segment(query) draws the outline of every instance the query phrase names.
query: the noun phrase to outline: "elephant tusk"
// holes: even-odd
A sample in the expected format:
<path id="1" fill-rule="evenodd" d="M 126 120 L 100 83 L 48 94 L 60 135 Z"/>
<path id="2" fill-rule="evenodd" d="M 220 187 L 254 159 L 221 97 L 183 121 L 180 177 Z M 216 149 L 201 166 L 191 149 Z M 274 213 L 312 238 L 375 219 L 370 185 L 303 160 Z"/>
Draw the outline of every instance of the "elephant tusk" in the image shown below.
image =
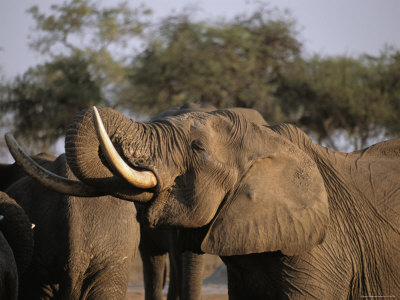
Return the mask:
<path id="1" fill-rule="evenodd" d="M 116 173 L 136 188 L 145 189 L 154 188 L 157 184 L 157 179 L 153 172 L 149 171 L 138 171 L 130 167 L 122 158 L 118 153 L 111 141 L 104 127 L 103 123 L 96 107 L 93 107 L 94 118 L 94 123 L 102 151 L 105 157 L 110 165 Z"/>
<path id="2" fill-rule="evenodd" d="M 31 223 L 31 229 L 34 229 L 36 226 L 34 223 Z"/>
<path id="3" fill-rule="evenodd" d="M 5 135 L 5 139 L 10 152 L 17 163 L 22 167 L 25 172 L 38 181 L 44 186 L 60 193 L 61 193 L 73 196 L 84 197 L 92 197 L 104 195 L 104 193 L 99 193 L 99 191 L 79 181 L 73 180 L 59 176 L 51 172 L 39 165 L 33 160 L 30 157 L 20 146 L 12 135 L 9 133 Z"/>
<path id="4" fill-rule="evenodd" d="M 1 222 L 4 218 L 4 215 L 0 215 L 0 220 Z"/>

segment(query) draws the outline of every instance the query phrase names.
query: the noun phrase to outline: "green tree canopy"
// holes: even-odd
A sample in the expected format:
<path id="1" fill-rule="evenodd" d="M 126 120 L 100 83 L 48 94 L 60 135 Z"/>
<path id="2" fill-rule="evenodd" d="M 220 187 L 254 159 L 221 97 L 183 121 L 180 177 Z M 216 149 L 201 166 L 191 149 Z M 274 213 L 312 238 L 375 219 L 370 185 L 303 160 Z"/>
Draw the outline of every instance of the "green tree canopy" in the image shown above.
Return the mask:
<path id="1" fill-rule="evenodd" d="M 57 57 L 53 62 L 40 65 L 25 72 L 23 76 L 17 77 L 14 83 L 10 86 L 7 101 L 3 101 L 1 107 L 3 112 L 9 112 L 13 114 L 14 130 L 15 136 L 24 140 L 32 149 L 44 151 L 56 141 L 60 137 L 64 135 L 67 126 L 78 111 L 86 107 L 105 103 L 100 86 L 91 79 L 91 75 L 89 69 L 90 63 L 84 59 L 78 56 L 73 56 L 69 57 Z"/>
<path id="2" fill-rule="evenodd" d="M 132 8 L 126 2 L 110 7 L 101 6 L 99 1 L 85 0 L 66 1 L 60 5 L 52 5 L 50 13 L 42 13 L 37 6 L 33 6 L 28 12 L 36 22 L 35 34 L 31 36 L 31 48 L 48 58 L 48 62 L 29 69 L 22 76 L 18 76 L 8 88 L 6 94 L 1 102 L 1 112 L 12 116 L 14 134 L 29 143 L 33 150 L 45 150 L 60 137 L 64 135 L 65 128 L 75 114 L 85 107 L 96 104 L 105 105 L 114 105 L 116 101 L 114 95 L 116 89 L 123 85 L 126 79 L 125 64 L 126 55 L 130 57 L 135 54 L 133 50 L 140 39 L 146 23 L 146 17 L 152 12 L 143 6 Z"/>
<path id="3" fill-rule="evenodd" d="M 279 84 L 282 73 L 299 55 L 301 46 L 296 38 L 295 23 L 288 15 L 278 15 L 278 12 L 261 8 L 251 14 L 239 16 L 232 20 L 216 22 L 190 21 L 190 16 L 186 14 L 175 15 L 162 21 L 144 51 L 134 59 L 131 68 L 130 85 L 121 96 L 120 101 L 133 110 L 153 113 L 191 100 L 212 104 L 218 107 L 230 107 L 234 106 L 251 107 L 259 110 L 271 121 L 284 120 L 279 104 L 274 96 L 274 92 Z"/>
<path id="4" fill-rule="evenodd" d="M 395 136 L 400 137 L 400 50 L 389 48 L 384 50 L 380 56 L 375 58 L 373 57 L 368 57 L 370 64 L 374 69 L 374 79 L 371 83 L 375 89 L 379 90 L 382 97 L 389 107 L 388 111 L 384 119 L 383 124 L 385 128 L 387 136 Z"/>
<path id="5" fill-rule="evenodd" d="M 143 5 L 133 8 L 126 2 L 122 2 L 111 7 L 105 7 L 98 1 L 84 0 L 65 1 L 62 5 L 52 5 L 50 14 L 41 13 L 37 6 L 33 6 L 29 11 L 36 23 L 35 31 L 40 33 L 31 37 L 31 48 L 41 53 L 52 57 L 62 55 L 83 56 L 90 64 L 90 71 L 94 80 L 98 83 L 108 96 L 112 98 L 113 90 L 123 83 L 126 77 L 124 65 L 126 57 L 134 56 L 134 51 L 142 37 L 143 30 L 147 25 L 146 17 L 152 12 Z"/>
<path id="6" fill-rule="evenodd" d="M 394 134 L 396 126 L 399 122 L 399 92 L 398 83 L 400 78 L 398 57 L 384 52 L 381 57 L 374 58 L 365 55 L 358 58 L 340 57 L 324 57 L 315 56 L 310 59 L 298 62 L 295 67 L 286 73 L 278 90 L 276 96 L 281 99 L 282 109 L 290 119 L 315 135 L 319 142 L 324 142 L 331 147 L 337 147 L 333 137 L 336 132 L 344 132 L 352 142 L 355 149 L 359 149 L 365 147 L 371 139 L 376 138 L 384 134 Z"/>

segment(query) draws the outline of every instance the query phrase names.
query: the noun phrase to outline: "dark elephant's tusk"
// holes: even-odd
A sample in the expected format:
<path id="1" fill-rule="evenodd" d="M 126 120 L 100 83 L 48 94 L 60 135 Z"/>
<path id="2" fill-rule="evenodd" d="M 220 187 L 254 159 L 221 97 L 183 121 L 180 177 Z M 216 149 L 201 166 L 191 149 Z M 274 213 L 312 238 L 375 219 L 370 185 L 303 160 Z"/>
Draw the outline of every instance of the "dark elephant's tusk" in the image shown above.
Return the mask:
<path id="1" fill-rule="evenodd" d="M 104 127 L 103 123 L 99 114 L 96 108 L 97 107 L 93 107 L 94 118 L 94 123 L 102 151 L 108 162 L 115 172 L 136 188 L 145 189 L 153 188 L 157 185 L 157 181 L 156 177 L 153 172 L 149 171 L 138 171 L 130 167 L 122 158 L 118 153 L 111 141 Z"/>
<path id="2" fill-rule="evenodd" d="M 9 133 L 5 135 L 5 139 L 10 152 L 14 158 L 17 164 L 21 166 L 25 172 L 38 181 L 44 186 L 60 193 L 81 197 L 92 197 L 104 195 L 104 193 L 99 193 L 99 191 L 87 185 L 80 181 L 73 180 L 59 176 L 45 169 L 30 158 L 20 146 L 12 135 Z"/>

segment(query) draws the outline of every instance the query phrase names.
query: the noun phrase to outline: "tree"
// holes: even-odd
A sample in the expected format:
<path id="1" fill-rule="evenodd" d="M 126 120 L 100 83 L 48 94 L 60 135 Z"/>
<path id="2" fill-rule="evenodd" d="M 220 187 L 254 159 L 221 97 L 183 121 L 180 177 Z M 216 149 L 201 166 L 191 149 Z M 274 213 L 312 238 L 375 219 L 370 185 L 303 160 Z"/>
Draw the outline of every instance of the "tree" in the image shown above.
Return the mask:
<path id="1" fill-rule="evenodd" d="M 392 97 L 393 93 L 398 94 L 398 89 L 394 85 L 388 86 L 389 82 L 383 79 L 388 77 L 387 69 L 393 70 L 394 65 L 388 60 L 376 59 L 366 56 L 362 56 L 358 58 L 340 57 L 323 57 L 315 56 L 306 61 L 298 62 L 297 67 L 286 73 L 277 92 L 276 96 L 281 99 L 283 111 L 292 117 L 292 120 L 314 135 L 320 143 L 325 142 L 329 147 L 338 148 L 333 137 L 336 133 L 345 133 L 352 142 L 354 149 L 364 148 L 373 139 L 377 138 L 387 131 L 389 120 L 395 121 L 393 112 L 398 111 L 394 106 L 396 102 Z M 392 75 L 388 76 L 396 82 L 400 78 L 397 74 L 396 80 Z M 384 85 L 389 91 L 385 91 Z"/>
<path id="2" fill-rule="evenodd" d="M 392 47 L 388 47 L 384 49 L 379 57 L 373 57 L 369 56 L 367 57 L 370 64 L 374 69 L 374 80 L 370 84 L 380 91 L 382 98 L 385 98 L 390 108 L 383 122 L 383 126 L 385 127 L 385 132 L 386 136 L 395 136 L 400 137 L 400 51 Z"/>
<path id="3" fill-rule="evenodd" d="M 29 143 L 32 150 L 45 150 L 59 138 L 63 136 L 67 125 L 79 110 L 92 105 L 115 105 L 114 91 L 126 81 L 125 62 L 126 56 L 133 55 L 132 48 L 136 46 L 130 42 L 140 38 L 146 22 L 144 20 L 151 12 L 143 6 L 132 8 L 125 2 L 112 7 L 102 7 L 98 1 L 86 0 L 73 0 L 65 2 L 61 5 L 52 5 L 50 14 L 41 13 L 36 5 L 28 11 L 36 22 L 35 35 L 31 37 L 31 48 L 50 58 L 49 62 L 29 69 L 23 76 L 17 77 L 7 89 L 7 96 L 1 101 L 1 111 L 12 115 L 14 134 Z"/>
<path id="4" fill-rule="evenodd" d="M 156 30 L 144 51 L 133 60 L 130 75 L 130 86 L 122 93 L 120 98 L 124 105 L 136 111 L 151 113 L 191 101 L 205 102 L 220 107 L 242 106 L 258 109 L 270 122 L 284 120 L 279 104 L 274 96 L 274 92 L 278 85 L 283 70 L 288 67 L 300 53 L 301 46 L 296 37 L 294 20 L 285 15 L 278 15 L 278 11 L 261 8 L 249 15 L 238 16 L 232 20 L 217 22 L 192 22 L 188 14 L 179 14 L 164 19 Z"/>
<path id="5" fill-rule="evenodd" d="M 36 22 L 36 30 L 41 34 L 31 37 L 31 48 L 53 58 L 60 55 L 69 56 L 81 56 L 88 62 L 92 77 L 103 90 L 109 101 L 113 99 L 113 90 L 123 83 L 126 78 L 125 67 L 125 59 L 132 56 L 135 48 L 141 39 L 143 31 L 147 23 L 146 18 L 152 12 L 143 5 L 132 9 L 127 2 L 120 3 L 113 7 L 103 7 L 98 1 L 86 0 L 72 0 L 65 2 L 61 5 L 51 5 L 52 14 L 47 15 L 40 12 L 38 7 L 34 6 L 28 11 Z"/>
<path id="6" fill-rule="evenodd" d="M 91 78 L 91 74 L 89 69 L 90 63 L 79 56 L 74 56 L 70 57 L 58 57 L 53 62 L 44 64 L 30 69 L 21 77 L 17 77 L 14 83 L 10 87 L 9 93 L 7 101 L 2 103 L 2 111 L 9 112 L 13 115 L 14 133 L 16 137 L 24 140 L 34 150 L 46 151 L 58 138 L 64 135 L 67 126 L 78 111 L 89 106 L 105 104 L 104 98 L 101 91 L 101 87 Z"/>
<path id="7" fill-rule="evenodd" d="M 9 118 L 7 118 L 7 114 L 5 110 L 3 109 L 2 108 L 3 104 L 7 102 L 8 93 L 8 89 L 5 77 L 4 78 L 2 66 L 0 66 L 0 126 L 1 130 L 0 131 L 0 135 L 4 135 L 8 130 L 10 126 Z M 2 150 L 6 148 L 6 145 L 4 139 L 0 139 L 0 155 L 2 156 L 6 153 Z M 0 46 L 0 51 L 2 51 L 2 49 Z"/>

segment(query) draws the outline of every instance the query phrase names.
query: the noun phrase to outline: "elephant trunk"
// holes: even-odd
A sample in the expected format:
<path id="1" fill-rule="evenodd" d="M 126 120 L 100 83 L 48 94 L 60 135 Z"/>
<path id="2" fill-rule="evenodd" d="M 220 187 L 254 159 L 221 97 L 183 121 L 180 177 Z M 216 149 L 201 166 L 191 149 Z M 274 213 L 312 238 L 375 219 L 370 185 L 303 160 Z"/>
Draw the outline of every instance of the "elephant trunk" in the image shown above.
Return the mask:
<path id="1" fill-rule="evenodd" d="M 120 153 L 116 160 L 125 164 L 122 172 L 120 167 L 115 165 L 114 154 L 120 152 L 124 158 L 130 155 L 129 150 L 123 147 L 124 143 L 131 142 L 126 135 L 140 131 L 140 125 L 129 119 L 122 114 L 109 108 L 98 108 L 98 113 L 102 120 L 101 125 L 104 136 L 107 136 L 108 141 L 99 140 L 95 124 L 95 119 L 92 109 L 87 109 L 78 113 L 67 130 L 65 141 L 65 148 L 68 164 L 75 175 L 82 181 L 91 186 L 105 189 L 112 195 L 128 200 L 132 201 L 146 202 L 152 199 L 154 192 L 153 188 L 157 183 L 156 177 L 150 170 L 142 171 L 135 167 L 128 166 L 120 156 Z M 115 144 L 116 149 L 112 145 L 111 155 L 109 150 L 101 143 Z"/>
<path id="2" fill-rule="evenodd" d="M 104 127 L 103 123 L 99 114 L 95 106 L 93 108 L 95 125 L 96 131 L 101 147 L 103 153 L 111 167 L 124 179 L 135 187 L 143 189 L 153 188 L 157 185 L 157 181 L 156 177 L 153 172 L 149 171 L 139 171 L 132 168 L 126 163 L 118 153 L 118 152 L 113 145 Z"/>
<path id="3" fill-rule="evenodd" d="M 0 214 L 4 216 L 3 220 L 0 221 L 0 228 L 7 241 L 12 249 L 17 266 L 19 277 L 25 272 L 31 261 L 33 253 L 33 243 L 34 245 L 32 226 L 28 217 L 20 206 L 16 202 L 14 199 L 10 198 L 7 194 L 0 192 Z"/>

